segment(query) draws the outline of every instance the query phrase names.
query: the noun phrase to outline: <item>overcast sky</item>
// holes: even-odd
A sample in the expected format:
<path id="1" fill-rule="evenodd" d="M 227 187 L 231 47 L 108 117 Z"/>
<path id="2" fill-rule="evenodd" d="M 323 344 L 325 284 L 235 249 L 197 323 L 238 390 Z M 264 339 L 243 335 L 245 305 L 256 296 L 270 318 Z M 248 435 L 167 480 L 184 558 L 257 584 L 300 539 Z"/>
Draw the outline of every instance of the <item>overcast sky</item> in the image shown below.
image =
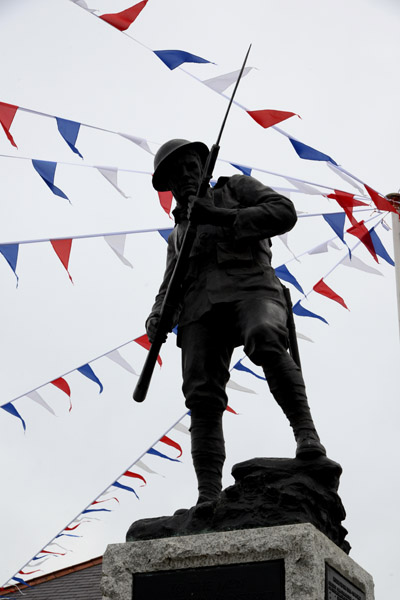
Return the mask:
<path id="1" fill-rule="evenodd" d="M 396 191 L 400 188 L 398 139 L 399 57 L 398 34 L 400 7 L 394 0 L 317 1 L 307 0 L 190 1 L 151 0 L 125 35 L 68 0 L 3 0 L 0 4 L 1 102 L 146 139 L 152 152 L 172 136 L 214 143 L 227 105 L 226 100 L 194 78 L 203 80 L 239 69 L 249 43 L 253 43 L 248 65 L 254 67 L 241 83 L 236 100 L 248 109 L 284 109 L 299 114 L 279 126 L 292 136 L 334 158 L 336 162 L 381 193 Z M 0 585 L 8 581 L 184 415 L 179 353 L 172 333 L 162 352 L 163 368 L 157 368 L 147 400 L 139 406 L 130 399 L 137 377 L 105 357 L 90 363 L 105 391 L 75 371 L 66 376 L 71 389 L 72 411 L 67 396 L 50 384 L 38 390 L 56 416 L 24 395 L 143 334 L 145 321 L 164 271 L 166 243 L 157 232 L 128 235 L 124 252 L 132 267 L 122 263 L 101 236 L 73 241 L 69 267 L 73 285 L 49 242 L 21 244 L 17 268 L 20 283 L 1 255 L 0 386 L 2 404 L 12 400 L 27 424 L 25 435 L 19 420 L 0 410 L 2 499 Z M 296 317 L 298 331 L 313 341 L 298 341 L 312 412 L 329 457 L 344 467 L 339 492 L 346 510 L 352 558 L 374 576 L 377 598 L 397 600 L 400 583 L 397 558 L 399 529 L 398 502 L 398 332 L 394 268 L 380 258 L 378 265 L 361 244 L 353 254 L 381 274 L 377 275 L 340 265 L 325 280 L 343 298 L 350 310 L 312 292 L 301 304 L 329 321 Z M 10 130 L 19 149 L 15 150 L 0 130 L 1 243 L 172 227 L 151 186 L 152 155 L 122 136 L 81 126 L 76 144 L 84 160 L 67 148 L 52 118 L 18 110 Z M 145 488 L 126 478 L 119 481 L 134 488 L 139 496 L 115 488 L 111 495 L 120 498 L 100 505 L 114 510 L 77 529 L 82 538 L 62 537 L 56 541 L 69 551 L 42 564 L 45 573 L 103 554 L 107 543 L 122 542 L 129 525 L 136 519 L 167 514 L 196 502 L 196 484 L 191 464 L 188 435 L 174 429 L 168 434 L 184 448 L 181 464 L 148 455 L 143 461 L 159 475 L 132 468 L 148 479 Z M 357 193 L 324 164 L 299 159 L 287 138 L 276 131 L 263 129 L 238 107 L 233 107 L 222 141 L 216 176 L 238 172 L 225 161 L 254 167 L 253 175 L 273 187 L 294 188 L 287 180 L 261 171 L 269 171 Z M 255 394 L 230 390 L 229 403 L 240 415 L 224 415 L 228 457 L 223 484 L 232 485 L 231 465 L 255 456 L 294 456 L 295 446 L 291 430 L 263 381 L 234 369 L 232 379 Z M 322 254 L 306 253 L 335 235 L 321 216 L 301 217 L 288 239 L 289 247 L 300 259 L 296 262 L 282 240 L 273 241 L 274 266 L 285 263 L 307 292 L 344 257 L 346 250 L 337 237 L 337 248 Z M 190 64 L 171 72 L 151 50 L 184 49 L 216 64 Z M 317 214 L 339 210 L 334 201 L 293 191 L 290 195 L 300 213 Z M 31 158 L 58 162 L 55 183 L 71 201 L 55 196 L 32 167 Z M 121 354 L 139 373 L 146 352 L 133 342 L 121 348 Z M 90 0 L 89 6 L 102 14 L 128 8 L 125 0 Z M 93 166 L 119 167 L 118 184 L 128 198 L 124 198 Z M 376 232 L 393 257 L 392 232 L 379 225 Z M 177 450 L 158 444 L 157 449 L 175 459 Z M 361 214 L 365 221 L 373 216 L 373 210 Z M 350 246 L 358 242 L 354 236 L 346 237 Z M 244 355 L 236 349 L 233 363 Z M 293 287 L 293 301 L 302 297 Z"/>

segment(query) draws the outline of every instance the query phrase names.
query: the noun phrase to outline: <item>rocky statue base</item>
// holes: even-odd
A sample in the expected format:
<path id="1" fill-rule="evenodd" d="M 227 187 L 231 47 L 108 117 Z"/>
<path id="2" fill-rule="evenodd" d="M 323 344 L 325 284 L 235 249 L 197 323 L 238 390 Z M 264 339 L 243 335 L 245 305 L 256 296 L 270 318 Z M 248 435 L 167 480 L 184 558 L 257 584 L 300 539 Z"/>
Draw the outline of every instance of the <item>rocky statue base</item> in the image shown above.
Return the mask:
<path id="1" fill-rule="evenodd" d="M 267 527 L 148 540 L 109 545 L 103 558 L 103 575 L 101 585 L 104 600 L 148 600 L 154 598 L 166 600 L 235 600 L 263 599 L 268 600 L 374 600 L 372 578 L 342 550 L 311 524 L 299 524 L 274 527 Z"/>
<path id="2" fill-rule="evenodd" d="M 345 539 L 347 532 L 340 524 L 345 517 L 345 511 L 337 492 L 342 469 L 340 465 L 323 456 L 313 460 L 288 459 L 284 458 L 255 458 L 235 465 L 231 471 L 236 483 L 225 489 L 216 501 L 204 503 L 187 510 L 179 510 L 173 516 L 139 520 L 132 524 L 127 534 L 126 541 L 134 541 L 215 532 L 308 523 L 313 525 L 347 554 L 351 547 Z"/>

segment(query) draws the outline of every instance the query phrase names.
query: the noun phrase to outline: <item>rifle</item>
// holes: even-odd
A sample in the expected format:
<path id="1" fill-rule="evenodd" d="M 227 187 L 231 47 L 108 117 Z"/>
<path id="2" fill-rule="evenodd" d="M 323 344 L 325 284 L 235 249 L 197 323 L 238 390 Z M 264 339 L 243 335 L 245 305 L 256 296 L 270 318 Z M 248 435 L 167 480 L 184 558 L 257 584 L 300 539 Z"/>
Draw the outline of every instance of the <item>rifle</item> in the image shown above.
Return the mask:
<path id="1" fill-rule="evenodd" d="M 133 394 L 133 399 L 138 402 L 142 402 L 146 397 L 149 385 L 162 344 L 165 342 L 167 334 L 170 331 L 171 323 L 179 294 L 181 284 L 185 274 L 189 257 L 196 236 L 197 226 L 189 221 L 175 267 L 173 272 L 164 298 L 157 330 L 146 359 Z M 197 197 L 204 197 L 208 189 L 220 148 L 219 144 L 232 103 L 246 64 L 247 59 L 251 48 L 250 44 L 228 105 L 216 143 L 212 146 L 205 163 L 202 174 L 197 193 Z"/>

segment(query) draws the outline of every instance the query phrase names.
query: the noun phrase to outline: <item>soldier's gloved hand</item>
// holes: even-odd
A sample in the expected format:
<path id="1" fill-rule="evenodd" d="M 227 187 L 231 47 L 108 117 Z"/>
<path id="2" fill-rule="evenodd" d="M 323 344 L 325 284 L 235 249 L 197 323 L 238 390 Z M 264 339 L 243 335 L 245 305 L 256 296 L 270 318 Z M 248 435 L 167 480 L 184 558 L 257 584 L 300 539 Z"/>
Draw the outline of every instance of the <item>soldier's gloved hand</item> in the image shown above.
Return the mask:
<path id="1" fill-rule="evenodd" d="M 152 343 L 156 334 L 159 322 L 159 315 L 153 315 L 147 319 L 145 324 L 147 336 L 148 336 L 150 342 Z"/>
<path id="2" fill-rule="evenodd" d="M 195 224 L 208 224 L 224 226 L 231 226 L 236 218 L 237 211 L 229 209 L 215 207 L 211 197 L 207 196 L 201 198 L 194 196 L 189 196 L 188 203 L 188 209 L 187 216 L 190 221 Z"/>

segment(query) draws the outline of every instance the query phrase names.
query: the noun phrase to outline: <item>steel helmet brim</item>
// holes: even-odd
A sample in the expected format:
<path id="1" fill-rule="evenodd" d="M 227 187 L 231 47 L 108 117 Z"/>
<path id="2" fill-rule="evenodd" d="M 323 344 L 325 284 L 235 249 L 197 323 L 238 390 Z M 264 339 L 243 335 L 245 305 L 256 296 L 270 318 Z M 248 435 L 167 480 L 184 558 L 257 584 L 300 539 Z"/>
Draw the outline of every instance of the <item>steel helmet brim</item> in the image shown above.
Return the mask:
<path id="1" fill-rule="evenodd" d="M 170 191 L 170 187 L 168 181 L 168 174 L 171 163 L 172 164 L 175 157 L 182 152 L 194 151 L 198 154 L 204 166 L 209 152 L 208 147 L 203 143 L 198 141 L 193 142 L 183 139 L 173 139 L 162 145 L 157 152 L 154 159 L 154 171 L 152 179 L 153 188 L 159 191 Z"/>

